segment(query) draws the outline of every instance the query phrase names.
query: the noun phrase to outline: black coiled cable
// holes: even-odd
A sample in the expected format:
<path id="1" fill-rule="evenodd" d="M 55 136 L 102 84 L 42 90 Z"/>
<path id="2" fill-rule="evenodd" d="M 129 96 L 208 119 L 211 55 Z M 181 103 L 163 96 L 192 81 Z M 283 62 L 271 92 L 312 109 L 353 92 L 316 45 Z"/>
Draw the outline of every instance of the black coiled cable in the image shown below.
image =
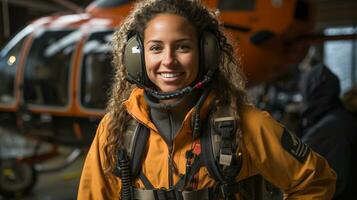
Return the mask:
<path id="1" fill-rule="evenodd" d="M 118 161 L 120 174 L 122 183 L 121 198 L 123 200 L 129 200 L 133 199 L 132 196 L 132 185 L 130 168 L 129 161 L 126 153 L 124 149 L 120 148 L 118 154 Z"/>
<path id="2" fill-rule="evenodd" d="M 196 104 L 195 107 L 194 113 L 192 115 L 192 124 L 193 134 L 192 132 L 193 138 L 194 140 L 198 138 L 199 136 L 201 124 L 200 119 L 200 111 L 205 99 L 207 98 L 211 89 L 210 87 L 206 88 Z"/>

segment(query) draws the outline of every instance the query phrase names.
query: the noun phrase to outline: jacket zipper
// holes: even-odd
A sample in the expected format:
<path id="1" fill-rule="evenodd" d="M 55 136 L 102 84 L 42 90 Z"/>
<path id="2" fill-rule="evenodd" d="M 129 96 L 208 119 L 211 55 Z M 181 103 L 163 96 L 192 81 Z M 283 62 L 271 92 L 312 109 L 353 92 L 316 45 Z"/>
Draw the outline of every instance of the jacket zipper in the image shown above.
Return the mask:
<path id="1" fill-rule="evenodd" d="M 172 157 L 173 151 L 173 134 L 172 121 L 172 117 L 170 113 L 168 111 L 168 116 L 170 124 L 170 125 L 169 144 L 168 148 L 169 150 L 168 159 L 168 163 L 169 169 L 168 167 L 169 183 L 169 188 L 172 188 L 173 186 L 173 167 L 174 162 Z"/>
<path id="2" fill-rule="evenodd" d="M 168 163 L 169 167 L 168 171 L 169 179 L 169 187 L 170 189 L 174 187 L 173 179 L 173 175 L 174 171 L 177 173 L 178 173 L 176 164 L 175 163 L 173 159 L 173 147 L 174 139 L 176 138 L 177 134 L 176 134 L 174 138 L 173 136 L 175 133 L 174 133 L 172 124 L 173 122 L 172 115 L 168 112 L 167 111 L 170 125 L 170 127 L 169 142 L 168 147 L 169 151 L 168 158 Z M 179 128 L 177 133 L 180 133 L 183 126 L 183 123 L 182 123 L 180 128 Z"/>

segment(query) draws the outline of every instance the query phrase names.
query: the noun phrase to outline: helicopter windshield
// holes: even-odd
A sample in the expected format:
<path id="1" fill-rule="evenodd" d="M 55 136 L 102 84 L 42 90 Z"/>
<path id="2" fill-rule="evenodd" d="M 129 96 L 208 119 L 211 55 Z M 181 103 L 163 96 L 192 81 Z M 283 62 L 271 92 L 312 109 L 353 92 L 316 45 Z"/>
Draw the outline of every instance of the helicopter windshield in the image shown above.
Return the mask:
<path id="1" fill-rule="evenodd" d="M 95 1 L 95 5 L 99 7 L 113 7 L 118 6 L 129 3 L 131 1 L 129 0 L 118 0 L 114 1 L 110 0 L 97 0 L 99 1 Z"/>
<path id="2" fill-rule="evenodd" d="M 34 40 L 30 48 L 25 67 L 24 82 L 23 92 L 25 103 L 38 105 L 51 106 L 65 106 L 69 100 L 69 85 L 70 67 L 73 53 L 76 45 L 81 37 L 81 33 L 77 31 L 67 30 L 41 30 L 35 33 Z"/>
<path id="3" fill-rule="evenodd" d="M 113 69 L 111 65 L 110 48 L 108 44 L 112 37 L 113 31 L 102 31 L 93 33 L 86 42 L 83 48 L 83 56 L 81 72 L 81 78 L 80 99 L 81 103 L 85 108 L 104 109 L 108 98 L 108 90 L 111 84 L 113 76 Z"/>
<path id="4" fill-rule="evenodd" d="M 0 53 L 0 78 L 1 82 L 0 87 L 0 104 L 7 104 L 15 102 L 15 90 L 14 86 L 15 82 L 15 76 L 18 62 L 20 53 L 26 37 L 33 29 L 29 26 L 14 36 L 14 38 L 10 40 L 8 44 L 4 47 Z"/>

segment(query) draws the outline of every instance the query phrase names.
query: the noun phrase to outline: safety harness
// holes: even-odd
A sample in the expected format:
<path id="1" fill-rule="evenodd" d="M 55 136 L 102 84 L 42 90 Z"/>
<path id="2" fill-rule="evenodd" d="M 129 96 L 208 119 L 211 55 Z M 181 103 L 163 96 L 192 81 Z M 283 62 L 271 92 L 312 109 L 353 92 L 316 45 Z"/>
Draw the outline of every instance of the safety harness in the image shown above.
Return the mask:
<path id="1" fill-rule="evenodd" d="M 236 136 L 239 134 L 238 120 L 234 117 L 233 110 L 228 106 L 219 110 L 211 113 L 208 118 L 205 129 L 207 134 L 199 134 L 199 143 L 194 143 L 192 149 L 186 152 L 186 170 L 174 187 L 167 189 L 162 189 L 154 188 L 146 176 L 142 173 L 141 166 L 147 151 L 147 143 L 150 131 L 147 127 L 133 119 L 131 120 L 127 131 L 125 134 L 124 148 L 120 148 L 118 152 L 118 162 L 114 174 L 121 178 L 122 184 L 121 198 L 124 200 L 131 199 L 160 200 L 185 200 L 202 199 L 206 200 L 221 199 L 233 200 L 237 192 L 245 199 L 263 199 L 264 182 L 261 176 L 255 176 L 239 182 L 236 182 L 235 178 L 238 174 L 242 165 L 242 157 L 239 148 L 239 137 Z M 213 187 L 205 188 L 198 190 L 194 190 L 195 176 L 202 165 L 206 167 L 210 175 L 213 177 L 217 184 Z M 145 189 L 134 188 L 131 181 L 137 178 L 140 179 L 144 185 Z"/>

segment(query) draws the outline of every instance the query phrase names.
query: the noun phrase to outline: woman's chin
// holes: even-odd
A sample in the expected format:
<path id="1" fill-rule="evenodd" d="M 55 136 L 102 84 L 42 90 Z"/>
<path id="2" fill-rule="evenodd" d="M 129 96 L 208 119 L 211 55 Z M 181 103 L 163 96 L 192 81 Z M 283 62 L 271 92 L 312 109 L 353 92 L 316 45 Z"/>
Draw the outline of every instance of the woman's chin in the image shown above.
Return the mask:
<path id="1" fill-rule="evenodd" d="M 160 92 L 167 93 L 171 93 L 176 92 L 182 89 L 181 87 L 165 87 L 167 88 L 162 88 L 161 87 Z"/>

